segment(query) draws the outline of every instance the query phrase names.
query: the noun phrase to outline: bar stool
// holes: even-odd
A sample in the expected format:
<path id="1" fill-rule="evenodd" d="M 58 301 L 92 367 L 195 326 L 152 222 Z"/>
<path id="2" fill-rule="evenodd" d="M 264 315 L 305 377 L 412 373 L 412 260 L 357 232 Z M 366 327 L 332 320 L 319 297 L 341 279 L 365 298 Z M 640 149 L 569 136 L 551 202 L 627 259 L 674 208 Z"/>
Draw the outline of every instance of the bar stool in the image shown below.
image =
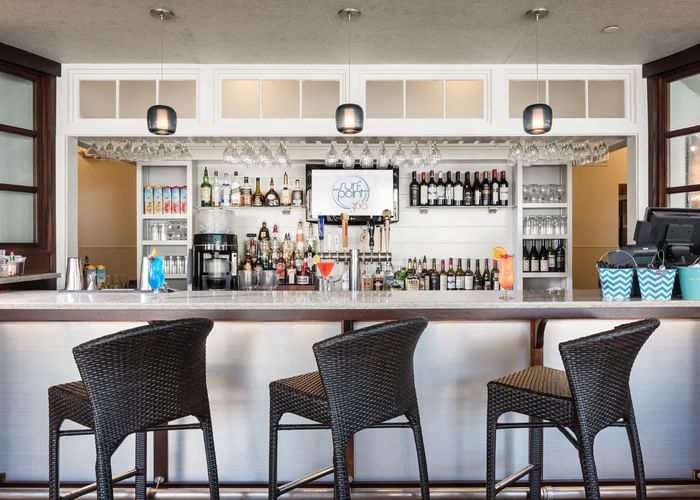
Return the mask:
<path id="1" fill-rule="evenodd" d="M 206 379 L 206 339 L 214 324 L 210 320 L 196 318 L 155 324 L 123 331 L 86 342 L 73 348 L 73 352 L 82 380 L 50 387 L 48 391 L 49 401 L 49 500 L 69 500 L 97 490 L 97 500 L 111 500 L 113 496 L 112 484 L 135 476 L 135 500 L 146 500 L 146 432 L 201 428 L 203 433 L 211 499 L 219 499 L 217 471 Z M 59 497 L 59 437 L 94 434 L 96 453 L 96 482 Z M 112 478 L 111 456 L 127 436 L 136 433 L 135 468 Z M 165 425 L 170 421 L 188 416 L 197 417 L 198 424 Z M 60 430 L 63 420 L 72 420 L 88 429 Z"/>
<path id="2" fill-rule="evenodd" d="M 273 381 L 270 386 L 269 500 L 274 500 L 279 496 L 307 483 L 334 472 L 334 500 L 350 500 L 350 491 L 346 463 L 346 446 L 355 433 L 368 428 L 411 428 L 416 446 L 422 499 L 429 500 L 428 474 L 414 382 L 413 357 L 417 342 L 428 323 L 423 317 L 385 323 L 345 333 L 316 343 L 313 348 L 319 371 Z M 278 430 L 331 429 L 333 445 L 333 465 L 302 478 L 278 487 L 277 480 L 277 454 Z M 279 424 L 284 413 L 292 413 L 318 423 L 315 424 Z M 406 416 L 406 422 L 386 422 L 400 416 Z"/>
<path id="3" fill-rule="evenodd" d="M 566 371 L 536 366 L 488 382 L 487 449 L 487 500 L 493 500 L 498 492 L 529 473 L 530 499 L 539 499 L 542 479 L 542 435 L 544 427 L 556 427 L 578 449 L 587 500 L 599 500 L 600 494 L 593 450 L 594 440 L 597 434 L 606 427 L 617 426 L 626 428 L 631 449 L 634 469 L 637 499 L 646 499 L 646 491 L 642 455 L 629 387 L 629 377 L 633 364 L 640 349 L 659 324 L 658 319 L 648 319 L 619 326 L 609 331 L 562 343 L 558 346 Z M 496 460 L 496 430 L 514 428 L 530 428 L 529 465 L 496 484 L 495 480 Z M 517 412 L 531 417 L 530 422 L 516 423 L 498 423 L 499 416 L 508 412 Z"/>

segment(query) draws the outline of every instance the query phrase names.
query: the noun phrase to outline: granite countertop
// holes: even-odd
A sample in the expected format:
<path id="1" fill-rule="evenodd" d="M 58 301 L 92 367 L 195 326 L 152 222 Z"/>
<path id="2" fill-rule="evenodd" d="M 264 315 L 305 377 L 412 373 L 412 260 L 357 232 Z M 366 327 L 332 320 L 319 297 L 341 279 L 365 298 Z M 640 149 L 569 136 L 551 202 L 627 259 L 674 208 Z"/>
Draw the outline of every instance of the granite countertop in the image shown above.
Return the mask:
<path id="1" fill-rule="evenodd" d="M 26 282 L 56 279 L 62 275 L 59 273 L 43 273 L 41 274 L 31 274 L 18 276 L 4 277 L 0 277 L 0 285 Z"/>

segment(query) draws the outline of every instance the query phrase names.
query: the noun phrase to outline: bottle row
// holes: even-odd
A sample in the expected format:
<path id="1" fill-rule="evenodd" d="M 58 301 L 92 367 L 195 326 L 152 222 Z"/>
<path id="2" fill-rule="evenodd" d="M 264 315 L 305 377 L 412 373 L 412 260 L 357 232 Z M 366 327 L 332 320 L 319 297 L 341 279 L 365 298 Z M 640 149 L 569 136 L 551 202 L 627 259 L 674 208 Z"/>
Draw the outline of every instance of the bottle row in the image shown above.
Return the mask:
<path id="1" fill-rule="evenodd" d="M 187 186 L 163 186 L 159 185 L 151 186 L 144 186 L 143 197 L 144 214 L 151 215 L 187 214 Z"/>
<path id="2" fill-rule="evenodd" d="M 470 172 L 464 172 L 464 183 L 461 178 L 461 172 L 456 172 L 453 181 L 451 171 L 446 172 L 446 178 L 443 177 L 443 172 L 439 171 L 435 180 L 435 170 L 430 170 L 428 177 L 423 170 L 419 182 L 416 170 L 412 174 L 412 178 L 409 188 L 409 206 L 505 206 L 509 205 L 510 190 L 505 171 L 501 171 L 499 177 L 497 169 L 493 169 L 489 178 L 489 171 L 484 171 L 480 180 L 480 172 L 475 171 L 472 178 Z"/>
<path id="3" fill-rule="evenodd" d="M 381 263 L 377 265 L 375 273 L 371 274 L 367 268 L 362 270 L 361 279 L 362 290 L 382 290 L 395 289 L 411 291 L 431 290 L 436 291 L 479 290 L 500 290 L 500 273 L 496 261 L 493 261 L 493 268 L 489 268 L 489 259 L 484 259 L 484 266 L 483 273 L 480 267 L 480 259 L 475 259 L 475 271 L 471 269 L 471 258 L 466 258 L 466 270 L 463 266 L 463 259 L 447 258 L 447 268 L 445 259 L 441 259 L 439 271 L 437 265 L 437 259 L 432 258 L 432 264 L 429 268 L 425 255 L 422 260 L 416 258 L 408 259 L 407 267 L 401 267 L 394 274 L 391 262 L 384 262 L 384 272 L 382 272 Z M 455 260 L 458 265 L 454 267 Z"/>
<path id="4" fill-rule="evenodd" d="M 522 269 L 524 273 L 533 272 L 566 272 L 566 250 L 564 246 L 563 240 L 553 240 L 525 240 L 523 243 L 523 252 Z M 528 242 L 530 244 L 528 249 Z"/>
<path id="5" fill-rule="evenodd" d="M 290 189 L 288 176 L 285 171 L 282 188 L 279 193 L 275 190 L 274 179 L 270 178 L 269 188 L 266 193 L 262 193 L 260 176 L 255 178 L 255 189 L 251 186 L 248 176 L 244 176 L 242 185 L 238 179 L 238 172 L 234 172 L 233 180 L 229 180 L 228 173 L 224 173 L 223 182 L 219 181 L 218 170 L 214 171 L 213 185 L 210 181 L 207 167 L 205 167 L 202 182 L 200 186 L 200 207 L 261 207 L 265 206 L 276 207 L 302 207 L 304 203 L 304 193 L 299 179 L 295 180 L 294 188 Z"/>

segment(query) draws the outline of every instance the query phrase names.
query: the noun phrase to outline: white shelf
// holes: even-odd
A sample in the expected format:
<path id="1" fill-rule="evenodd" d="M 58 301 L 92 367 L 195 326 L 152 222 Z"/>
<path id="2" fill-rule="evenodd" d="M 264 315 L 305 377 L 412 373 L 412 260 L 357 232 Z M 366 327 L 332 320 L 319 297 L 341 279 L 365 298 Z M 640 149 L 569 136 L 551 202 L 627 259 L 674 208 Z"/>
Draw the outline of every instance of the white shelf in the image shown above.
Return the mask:
<path id="1" fill-rule="evenodd" d="M 567 278 L 569 273 L 563 272 L 527 272 L 523 274 L 523 278 L 527 279 L 530 278 Z"/>
<path id="2" fill-rule="evenodd" d="M 548 239 L 557 240 L 564 240 L 568 239 L 568 235 L 566 234 L 539 235 L 534 235 L 524 234 L 523 237 L 524 240 L 536 240 L 541 239 L 550 240 Z"/>
<path id="3" fill-rule="evenodd" d="M 186 214 L 142 214 L 142 219 L 147 220 L 186 220 L 189 216 Z"/>
<path id="4" fill-rule="evenodd" d="M 142 243 L 145 246 L 183 246 L 187 247 L 188 245 L 187 240 L 143 240 Z"/>
<path id="5" fill-rule="evenodd" d="M 449 210 L 459 211 L 464 210 L 485 210 L 489 213 L 496 213 L 500 210 L 507 210 L 517 208 L 516 206 L 512 205 L 506 206 L 408 206 L 401 209 L 416 210 L 421 214 L 428 214 L 432 210 Z"/>
<path id="6" fill-rule="evenodd" d="M 564 209 L 568 207 L 568 203 L 524 203 L 521 208 L 528 209 Z"/>
<path id="7" fill-rule="evenodd" d="M 166 274 L 165 276 L 166 280 L 169 279 L 186 279 L 188 275 L 184 274 Z"/>

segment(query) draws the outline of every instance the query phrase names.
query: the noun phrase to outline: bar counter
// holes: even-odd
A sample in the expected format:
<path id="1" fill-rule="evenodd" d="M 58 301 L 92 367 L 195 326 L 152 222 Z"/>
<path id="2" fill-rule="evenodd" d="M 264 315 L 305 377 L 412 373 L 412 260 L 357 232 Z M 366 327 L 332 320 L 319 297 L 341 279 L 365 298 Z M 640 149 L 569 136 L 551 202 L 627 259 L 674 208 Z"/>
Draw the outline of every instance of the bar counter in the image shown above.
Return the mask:
<path id="1" fill-rule="evenodd" d="M 149 321 L 201 316 L 216 320 L 207 345 L 208 379 L 220 480 L 227 486 L 264 486 L 267 480 L 268 382 L 316 369 L 311 346 L 315 341 L 375 322 L 421 315 L 431 321 L 416 350 L 415 374 L 430 476 L 436 487 L 446 480 L 461 499 L 475 493 L 485 476 L 486 382 L 535 363 L 561 368 L 558 343 L 611 328 L 626 321 L 657 316 L 663 321 L 641 352 L 633 370 L 631 381 L 648 480 L 659 485 L 675 484 L 670 491 L 676 497 L 700 493 L 699 487 L 688 483 L 692 470 L 700 468 L 699 425 L 700 399 L 697 383 L 700 378 L 700 303 L 680 300 L 603 302 L 597 290 L 571 292 L 558 298 L 542 293 L 516 293 L 511 301 L 500 300 L 501 292 L 202 292 L 146 293 L 111 291 L 89 292 L 0 292 L 0 455 L 0 473 L 5 471 L 7 484 L 45 484 L 47 457 L 46 433 L 47 421 L 46 389 L 51 385 L 78 379 L 71 347 L 90 339 Z M 406 431 L 367 431 L 359 432 L 354 441 L 353 476 L 357 485 L 399 485 L 417 481 L 412 437 Z M 172 433 L 167 447 L 156 444 L 154 470 L 172 483 L 202 485 L 207 476 L 201 457 L 201 435 L 194 430 Z M 280 444 L 280 481 L 291 480 L 328 465 L 332 454 L 328 432 L 304 432 L 285 435 Z M 595 444 L 600 481 L 616 481 L 630 486 L 633 475 L 625 432 L 613 429 L 601 433 Z M 545 431 L 544 484 L 555 480 L 579 485 L 581 475 L 576 450 L 556 431 Z M 94 480 L 94 448 L 89 438 L 75 438 L 62 443 L 62 477 L 69 482 Z M 499 437 L 498 478 L 520 469 L 527 459 L 527 431 L 508 431 Z M 131 468 L 133 459 L 131 439 L 113 459 L 114 471 Z M 579 490 L 567 498 L 582 498 Z M 439 487 L 435 492 L 452 498 Z M 624 487 L 623 498 L 633 490 Z"/>

